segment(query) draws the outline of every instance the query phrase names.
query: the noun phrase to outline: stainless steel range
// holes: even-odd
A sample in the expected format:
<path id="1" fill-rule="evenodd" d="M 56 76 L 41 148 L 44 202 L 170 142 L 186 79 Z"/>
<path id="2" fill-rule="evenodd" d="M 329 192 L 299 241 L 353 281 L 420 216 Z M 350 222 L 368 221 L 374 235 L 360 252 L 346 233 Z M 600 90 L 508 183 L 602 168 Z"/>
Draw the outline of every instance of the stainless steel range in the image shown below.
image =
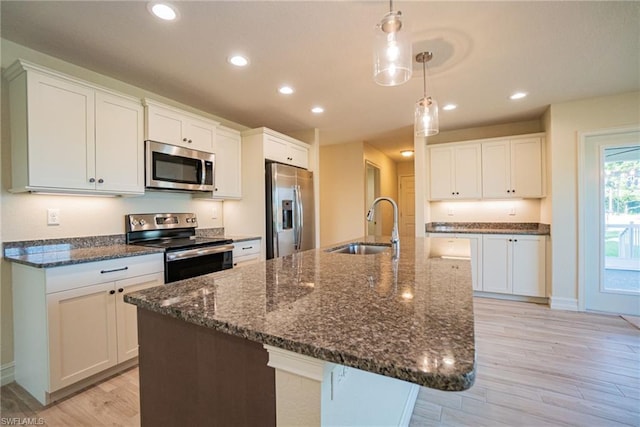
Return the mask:
<path id="1" fill-rule="evenodd" d="M 218 271 L 233 268 L 233 249 L 232 240 L 223 238 L 196 237 L 197 219 L 194 213 L 161 213 L 157 214 L 130 214 L 125 216 L 126 243 L 164 249 L 165 253 L 165 283 L 172 282 Z"/>

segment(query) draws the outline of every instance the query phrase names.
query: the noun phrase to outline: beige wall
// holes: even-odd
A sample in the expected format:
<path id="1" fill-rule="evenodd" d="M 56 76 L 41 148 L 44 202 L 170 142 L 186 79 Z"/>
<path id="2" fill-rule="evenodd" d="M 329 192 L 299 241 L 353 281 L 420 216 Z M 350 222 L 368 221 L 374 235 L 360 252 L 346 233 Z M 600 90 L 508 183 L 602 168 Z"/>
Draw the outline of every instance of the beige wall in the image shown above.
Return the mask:
<path id="1" fill-rule="evenodd" d="M 540 201 L 535 199 L 519 200 L 466 201 L 450 201 L 432 202 L 430 205 L 430 216 L 432 222 L 540 222 Z"/>
<path id="2" fill-rule="evenodd" d="M 548 118 L 547 141 L 550 145 L 550 155 L 548 160 L 550 167 L 551 181 L 552 255 L 552 307 L 577 306 L 578 293 L 577 284 L 578 241 L 577 226 L 577 145 L 580 137 L 579 133 L 634 125 L 640 127 L 640 92 L 627 93 L 551 105 Z"/>
<path id="3" fill-rule="evenodd" d="M 362 143 L 357 143 L 320 146 L 320 246 L 326 246 L 363 236 L 365 231 L 365 212 L 364 199 L 365 177 Z"/>
<path id="4" fill-rule="evenodd" d="M 409 160 L 411 161 L 397 162 L 396 164 L 398 178 L 400 176 L 414 175 L 414 164 L 413 160 Z"/>
<path id="5" fill-rule="evenodd" d="M 364 152 L 364 159 L 378 166 L 380 170 L 380 196 L 384 196 L 392 198 L 397 204 L 398 198 L 398 177 L 396 163 L 390 158 L 383 153 L 367 143 L 363 144 Z M 392 232 L 393 224 L 393 208 L 391 204 L 386 202 L 381 202 L 376 208 L 376 212 L 377 218 L 381 219 L 381 235 L 390 236 Z M 362 193 L 364 197 L 364 186 Z M 361 173 L 364 175 L 364 168 Z M 370 208 L 367 205 L 365 209 Z"/>
<path id="6" fill-rule="evenodd" d="M 369 161 L 379 167 L 380 171 L 381 195 L 390 197 L 397 201 L 397 171 L 395 162 L 380 151 L 365 143 L 356 142 L 347 144 L 325 145 L 320 147 L 320 246 L 326 246 L 365 235 L 366 229 L 366 213 L 369 207 L 365 205 L 365 161 Z M 389 203 L 383 202 L 377 208 L 377 217 L 382 219 L 382 235 L 390 235 L 393 223 L 393 209 Z"/>

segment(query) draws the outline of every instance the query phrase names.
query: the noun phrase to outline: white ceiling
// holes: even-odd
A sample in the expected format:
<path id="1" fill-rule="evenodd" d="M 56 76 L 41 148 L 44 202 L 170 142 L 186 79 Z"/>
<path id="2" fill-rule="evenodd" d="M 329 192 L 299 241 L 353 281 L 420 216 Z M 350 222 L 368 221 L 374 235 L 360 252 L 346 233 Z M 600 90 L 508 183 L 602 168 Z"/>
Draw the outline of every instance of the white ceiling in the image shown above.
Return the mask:
<path id="1" fill-rule="evenodd" d="M 0 1 L 1 37 L 250 127 L 266 126 L 284 133 L 318 127 L 322 143 L 369 142 L 397 160 L 400 149 L 413 147 L 413 105 L 422 95 L 422 65 L 415 64 L 414 78 L 399 87 L 378 87 L 372 80 L 372 45 L 373 27 L 389 9 L 389 3 L 381 1 L 317 1 L 309 2 L 225 1 L 173 2 L 179 10 L 180 20 L 169 24 L 149 15 L 145 1 Z M 402 11 L 406 28 L 411 31 L 415 53 L 428 50 L 435 54 L 427 69 L 429 92 L 442 105 L 451 102 L 459 105 L 458 110 L 440 112 L 440 131 L 537 119 L 549 104 L 640 89 L 640 2 L 529 1 L 525 2 L 457 2 L 395 1 L 394 9 Z M 238 70 L 226 62 L 227 55 L 240 51 L 250 58 L 250 67 Z M 288 98 L 275 91 L 282 82 L 295 86 L 296 92 Z M 516 89 L 530 92 L 526 99 L 513 102 L 507 98 Z M 323 115 L 313 115 L 309 109 L 318 103 L 327 109 Z"/>

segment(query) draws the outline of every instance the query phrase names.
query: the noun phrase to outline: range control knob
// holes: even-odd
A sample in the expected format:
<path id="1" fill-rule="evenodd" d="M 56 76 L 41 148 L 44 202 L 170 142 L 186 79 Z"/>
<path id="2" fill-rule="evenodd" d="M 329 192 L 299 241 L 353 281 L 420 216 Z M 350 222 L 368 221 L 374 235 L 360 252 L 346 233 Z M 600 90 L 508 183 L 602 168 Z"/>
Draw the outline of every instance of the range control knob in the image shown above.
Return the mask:
<path id="1" fill-rule="evenodd" d="M 139 222 L 140 225 L 143 226 L 147 223 L 146 222 L 144 219 L 140 219 Z"/>
<path id="2" fill-rule="evenodd" d="M 132 220 L 131 218 L 131 225 L 134 226 L 138 225 L 138 223 L 139 223 L 137 219 L 133 218 Z"/>

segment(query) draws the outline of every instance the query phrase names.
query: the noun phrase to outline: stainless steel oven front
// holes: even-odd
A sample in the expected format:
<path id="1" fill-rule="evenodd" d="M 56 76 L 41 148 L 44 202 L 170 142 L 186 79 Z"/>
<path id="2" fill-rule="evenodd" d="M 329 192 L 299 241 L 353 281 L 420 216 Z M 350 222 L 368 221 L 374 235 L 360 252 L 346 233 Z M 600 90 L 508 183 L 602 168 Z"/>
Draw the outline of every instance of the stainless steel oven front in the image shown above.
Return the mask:
<path id="1" fill-rule="evenodd" d="M 165 283 L 168 283 L 231 268 L 233 267 L 233 245 L 216 245 L 185 249 L 173 250 L 167 250 L 165 254 Z"/>

